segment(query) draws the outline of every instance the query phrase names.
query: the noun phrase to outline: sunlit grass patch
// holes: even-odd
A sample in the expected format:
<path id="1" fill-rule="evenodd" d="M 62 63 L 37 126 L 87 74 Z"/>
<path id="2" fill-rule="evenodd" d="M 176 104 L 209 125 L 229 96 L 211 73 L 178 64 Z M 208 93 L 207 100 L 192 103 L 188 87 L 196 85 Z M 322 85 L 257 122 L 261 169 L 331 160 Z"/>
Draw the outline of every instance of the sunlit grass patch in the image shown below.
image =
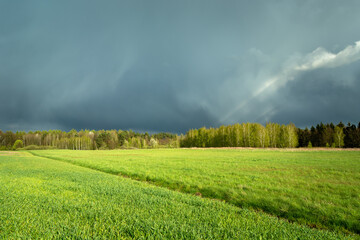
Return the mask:
<path id="1" fill-rule="evenodd" d="M 240 209 L 220 201 L 214 201 L 180 193 L 161 188 L 148 184 L 57 161 L 27 155 L 18 161 L 14 161 L 14 156 L 0 156 L 0 238 L 11 239 L 49 238 L 70 239 L 111 239 L 115 238 L 134 239 L 142 238 L 159 239 L 297 239 L 340 239 L 351 238 L 355 236 L 345 236 L 339 233 L 318 230 L 277 219 L 266 214 L 245 209 Z"/>
<path id="2" fill-rule="evenodd" d="M 125 150 L 103 151 L 68 151 L 64 150 L 42 151 L 32 153 L 117 175 L 125 176 L 142 181 L 147 181 L 159 186 L 204 197 L 223 200 L 234 205 L 264 211 L 289 220 L 319 228 L 335 229 L 347 232 L 360 233 L 360 208 L 359 204 L 360 184 L 360 151 L 326 151 L 322 149 L 318 151 L 301 151 L 245 149 L 160 149 L 156 150 Z"/>

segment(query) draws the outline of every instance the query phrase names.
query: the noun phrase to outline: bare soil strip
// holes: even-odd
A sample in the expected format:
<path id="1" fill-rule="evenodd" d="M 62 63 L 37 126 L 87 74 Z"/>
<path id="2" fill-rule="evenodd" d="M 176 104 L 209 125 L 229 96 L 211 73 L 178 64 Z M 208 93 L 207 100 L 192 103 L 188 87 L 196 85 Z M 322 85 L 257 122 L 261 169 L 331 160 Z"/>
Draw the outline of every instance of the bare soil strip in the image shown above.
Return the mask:
<path id="1" fill-rule="evenodd" d="M 0 156 L 9 156 L 18 155 L 22 155 L 18 152 L 12 151 L 0 151 Z"/>

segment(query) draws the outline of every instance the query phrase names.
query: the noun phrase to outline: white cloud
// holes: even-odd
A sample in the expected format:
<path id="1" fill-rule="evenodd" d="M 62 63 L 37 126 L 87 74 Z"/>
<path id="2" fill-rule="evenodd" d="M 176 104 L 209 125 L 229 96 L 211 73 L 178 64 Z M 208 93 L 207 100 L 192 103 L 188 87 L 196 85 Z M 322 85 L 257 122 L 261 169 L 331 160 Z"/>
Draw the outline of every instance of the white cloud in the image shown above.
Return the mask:
<path id="1" fill-rule="evenodd" d="M 317 48 L 316 50 L 309 54 L 304 58 L 302 63 L 294 68 L 294 70 L 303 71 L 307 71 L 316 69 L 321 68 L 333 68 L 348 64 L 349 64 L 360 59 L 360 41 L 356 41 L 354 45 L 347 46 L 345 49 L 336 54 L 329 52 L 322 48 Z"/>

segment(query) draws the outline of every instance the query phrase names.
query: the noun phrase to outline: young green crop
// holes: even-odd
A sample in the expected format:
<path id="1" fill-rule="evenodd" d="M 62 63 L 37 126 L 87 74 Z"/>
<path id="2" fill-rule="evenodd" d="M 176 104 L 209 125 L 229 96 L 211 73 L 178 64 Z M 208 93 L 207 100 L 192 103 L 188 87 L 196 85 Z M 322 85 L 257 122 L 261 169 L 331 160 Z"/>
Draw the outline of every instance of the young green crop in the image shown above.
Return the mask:
<path id="1" fill-rule="evenodd" d="M 174 190 L 201 195 L 205 197 L 220 199 L 238 206 L 258 209 L 292 221 L 320 228 L 334 229 L 349 232 L 360 233 L 360 151 L 297 151 L 275 150 L 213 149 L 159 149 L 157 150 L 125 150 L 103 151 L 71 151 L 63 150 L 41 151 L 32 151 L 35 154 L 64 161 L 109 173 L 124 175 L 138 180 L 149 181 L 156 185 L 163 186 Z"/>
<path id="2" fill-rule="evenodd" d="M 27 153 L 9 153 L 0 155 L 0 238 L 9 239 L 48 239 L 53 238 L 66 239 L 198 239 L 342 239 L 355 237 L 332 232 L 318 230 L 290 223 L 265 214 L 239 208 L 220 202 L 175 192 L 144 183 L 76 166 L 66 163 L 32 156 Z"/>

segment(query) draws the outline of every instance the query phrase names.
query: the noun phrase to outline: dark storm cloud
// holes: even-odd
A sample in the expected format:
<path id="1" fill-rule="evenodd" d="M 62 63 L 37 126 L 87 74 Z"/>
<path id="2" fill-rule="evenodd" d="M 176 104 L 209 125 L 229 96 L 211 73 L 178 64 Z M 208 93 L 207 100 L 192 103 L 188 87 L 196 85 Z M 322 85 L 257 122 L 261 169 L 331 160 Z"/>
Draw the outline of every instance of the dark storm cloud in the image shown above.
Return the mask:
<path id="1" fill-rule="evenodd" d="M 322 121 L 358 121 L 360 113 L 353 105 L 360 100 L 357 93 L 360 87 L 358 54 L 355 42 L 360 40 L 360 1 L 354 1 L 240 1 L 30 1 L 0 1 L 0 129 L 5 130 L 21 130 L 59 128 L 66 130 L 73 128 L 108 129 L 131 129 L 145 131 L 162 131 L 183 132 L 190 128 L 227 124 L 239 121 L 261 122 L 272 121 L 283 123 L 293 122 L 302 127 Z M 328 59 L 317 66 L 317 59 Z"/>
<path id="2" fill-rule="evenodd" d="M 207 109 L 197 106 L 182 106 L 176 98 L 177 93 L 175 87 L 165 81 L 163 82 L 149 79 L 145 76 L 138 76 L 138 74 L 130 72 L 124 75 L 125 80 L 118 86 L 105 90 L 107 94 L 102 93 L 100 94 L 94 93 L 94 95 L 78 101 L 65 104 L 51 113 L 53 117 L 53 121 L 67 128 L 83 128 L 84 124 L 88 129 L 96 128 L 113 129 L 121 126 L 126 129 L 131 128 L 136 130 L 145 131 L 149 130 L 154 131 L 168 131 L 183 132 L 194 126 L 200 127 L 204 125 L 211 125 L 216 123 L 216 119 L 208 113 Z"/>
<path id="3" fill-rule="evenodd" d="M 360 121 L 360 112 L 357 105 L 360 100 L 360 73 L 358 69 L 359 64 L 351 64 L 337 69 L 317 70 L 304 74 L 296 81 L 289 83 L 282 91 L 282 96 L 275 105 L 279 107 L 273 116 L 273 121 L 282 121 L 286 115 L 290 119 L 296 119 L 297 125 L 304 127 L 311 125 L 308 123 L 319 121 L 319 115 L 324 121 L 337 123 L 341 121 L 349 121 L 356 123 Z"/>

